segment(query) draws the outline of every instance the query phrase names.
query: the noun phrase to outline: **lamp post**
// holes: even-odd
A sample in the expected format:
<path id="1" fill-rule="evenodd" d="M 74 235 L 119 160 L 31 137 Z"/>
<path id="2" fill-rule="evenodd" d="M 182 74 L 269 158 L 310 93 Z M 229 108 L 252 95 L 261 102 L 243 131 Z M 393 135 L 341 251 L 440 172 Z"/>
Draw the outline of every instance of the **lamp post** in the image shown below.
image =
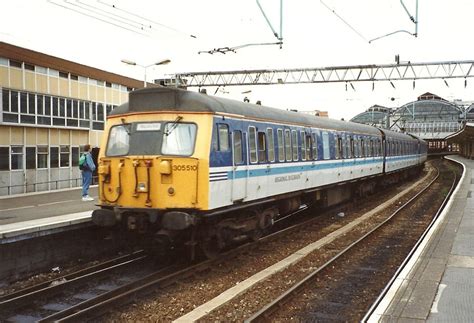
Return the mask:
<path id="1" fill-rule="evenodd" d="M 168 59 L 167 59 L 159 61 L 155 63 L 149 65 L 145 65 L 137 64 L 136 62 L 125 59 L 122 59 L 121 62 L 122 62 L 129 65 L 135 66 L 139 66 L 143 68 L 144 70 L 144 87 L 147 87 L 147 78 L 146 71 L 148 67 L 159 65 L 165 65 L 170 63 L 172 61 Z"/>

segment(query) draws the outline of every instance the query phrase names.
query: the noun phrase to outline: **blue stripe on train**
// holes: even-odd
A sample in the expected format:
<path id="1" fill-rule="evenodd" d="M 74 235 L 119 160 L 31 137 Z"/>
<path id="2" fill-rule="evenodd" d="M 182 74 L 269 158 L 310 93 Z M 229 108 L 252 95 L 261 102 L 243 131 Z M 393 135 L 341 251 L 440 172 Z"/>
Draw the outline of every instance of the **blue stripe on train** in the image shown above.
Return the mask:
<path id="1" fill-rule="evenodd" d="M 336 162 L 326 163 L 321 163 L 317 162 L 313 165 L 308 162 L 303 164 L 284 167 L 277 167 L 266 169 L 267 168 L 260 169 L 240 170 L 236 171 L 234 176 L 233 171 L 228 171 L 227 175 L 229 179 L 237 179 L 249 177 L 255 177 L 285 174 L 306 171 L 311 171 L 329 169 L 334 169 L 342 167 L 350 167 L 364 165 L 368 165 L 382 162 L 383 158 L 379 157 L 369 160 L 356 160 L 354 161 L 340 160 Z M 415 160 L 420 156 L 414 155 L 408 156 L 400 156 L 388 157 L 388 162 L 393 162 L 405 160 L 406 161 L 411 160 Z"/>

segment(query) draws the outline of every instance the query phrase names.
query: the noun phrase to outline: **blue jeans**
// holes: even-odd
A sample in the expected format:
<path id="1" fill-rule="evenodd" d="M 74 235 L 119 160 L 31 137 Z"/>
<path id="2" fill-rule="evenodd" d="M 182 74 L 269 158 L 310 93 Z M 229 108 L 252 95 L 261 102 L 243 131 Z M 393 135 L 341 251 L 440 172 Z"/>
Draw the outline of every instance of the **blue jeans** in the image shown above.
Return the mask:
<path id="1" fill-rule="evenodd" d="M 88 195 L 89 186 L 90 186 L 92 179 L 92 172 L 90 171 L 82 171 L 82 197 L 84 197 Z"/>

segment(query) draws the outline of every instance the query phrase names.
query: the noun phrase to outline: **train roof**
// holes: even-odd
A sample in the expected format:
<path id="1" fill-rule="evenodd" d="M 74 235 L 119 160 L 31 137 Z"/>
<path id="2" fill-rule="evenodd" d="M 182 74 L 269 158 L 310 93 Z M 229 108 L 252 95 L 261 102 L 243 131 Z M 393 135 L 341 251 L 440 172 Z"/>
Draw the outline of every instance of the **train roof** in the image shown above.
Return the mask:
<path id="1" fill-rule="evenodd" d="M 137 112 L 152 112 L 156 111 L 177 112 L 205 112 L 215 114 L 225 114 L 270 122 L 295 124 L 320 128 L 369 134 L 380 136 L 380 130 L 372 126 L 320 117 L 258 105 L 212 96 L 205 94 L 169 87 L 156 87 L 152 88 L 147 88 L 134 91 L 129 93 L 129 102 L 118 107 L 111 112 L 110 116 L 114 116 Z"/>

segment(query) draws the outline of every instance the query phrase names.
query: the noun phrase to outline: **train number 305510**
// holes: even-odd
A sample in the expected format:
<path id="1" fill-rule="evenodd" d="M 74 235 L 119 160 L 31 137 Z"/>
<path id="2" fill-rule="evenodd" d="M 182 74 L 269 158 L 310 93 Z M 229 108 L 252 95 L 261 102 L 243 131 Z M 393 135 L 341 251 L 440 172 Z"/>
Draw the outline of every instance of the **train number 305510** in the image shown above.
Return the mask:
<path id="1" fill-rule="evenodd" d="M 197 169 L 197 165 L 173 165 L 172 167 L 173 171 L 196 171 Z"/>

